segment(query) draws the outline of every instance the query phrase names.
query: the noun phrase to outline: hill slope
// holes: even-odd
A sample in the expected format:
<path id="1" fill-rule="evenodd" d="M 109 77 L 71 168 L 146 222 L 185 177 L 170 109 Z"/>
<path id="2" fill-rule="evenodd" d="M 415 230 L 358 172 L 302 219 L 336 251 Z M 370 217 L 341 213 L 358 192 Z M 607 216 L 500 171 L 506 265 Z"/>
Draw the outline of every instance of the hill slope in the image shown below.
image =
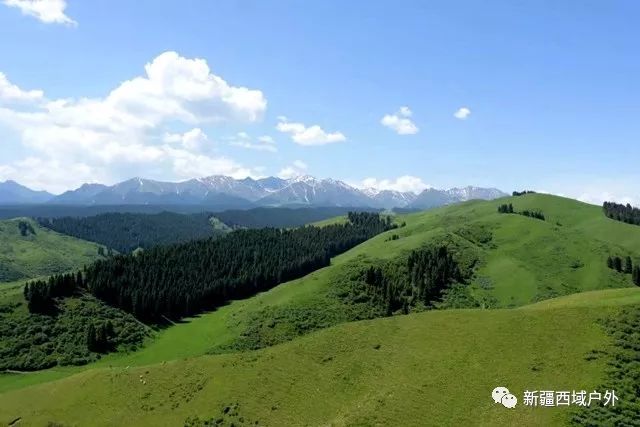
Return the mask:
<path id="1" fill-rule="evenodd" d="M 138 368 L 106 368 L 93 370 L 58 381 L 3 394 L 0 421 L 7 423 L 19 417 L 24 425 L 45 425 L 48 421 L 76 425 L 180 425 L 189 417 L 218 418 L 241 425 L 379 425 L 565 425 L 572 413 L 570 408 L 531 408 L 521 405 L 511 411 L 493 403 L 489 395 L 495 386 L 505 385 L 520 398 L 526 389 L 574 390 L 597 388 L 603 381 L 605 359 L 585 357 L 593 350 L 607 347 L 610 340 L 598 325 L 599 319 L 617 313 L 621 301 L 638 304 L 640 289 L 595 291 L 583 295 L 578 305 L 572 297 L 562 298 L 549 305 L 538 305 L 523 309 L 493 310 L 445 310 L 347 324 L 316 333 L 289 343 L 255 352 L 201 357 Z"/>
<path id="2" fill-rule="evenodd" d="M 633 286 L 630 277 L 606 268 L 606 259 L 610 252 L 634 254 L 637 261 L 640 254 L 640 227 L 617 222 L 606 218 L 599 207 L 553 196 L 532 194 L 489 202 L 476 201 L 398 217 L 397 222 L 406 222 L 406 226 L 379 235 L 331 260 L 331 266 L 247 299 L 238 301 L 160 332 L 155 340 L 142 350 L 127 356 L 106 357 L 99 363 L 124 366 L 149 364 L 174 359 L 201 355 L 207 352 L 229 351 L 236 348 L 259 347 L 289 340 L 301 334 L 340 323 L 372 316 L 366 304 L 352 303 L 336 292 L 353 283 L 350 279 L 369 265 L 402 259 L 410 251 L 429 243 L 446 240 L 453 241 L 468 252 L 476 263 L 475 274 L 468 288 L 479 307 L 511 307 L 538 301 L 550 296 L 602 288 Z M 497 214 L 497 205 L 509 201 L 518 209 L 542 209 L 549 220 L 541 221 L 517 215 Z M 18 387 L 25 379 L 0 379 L 0 389 Z M 48 372 L 30 376 L 29 383 L 44 381 L 51 377 Z M 489 243 L 476 243 L 487 233 L 492 234 Z M 389 240 L 392 234 L 400 235 L 397 240 Z M 581 267 L 574 268 L 576 260 Z"/>
<path id="3" fill-rule="evenodd" d="M 332 260 L 332 265 L 246 300 L 238 301 L 160 332 L 150 345 L 130 355 L 111 355 L 88 367 L 95 368 L 63 380 L 2 394 L 7 409 L 0 409 L 0 420 L 21 417 L 27 422 L 99 423 L 90 413 L 102 413 L 106 423 L 176 425 L 193 415 L 218 417 L 226 406 L 239 404 L 238 417 L 268 425 L 297 424 L 382 424 L 423 425 L 426 418 L 429 424 L 563 424 L 569 418 L 564 409 L 519 409 L 511 412 L 496 407 L 484 397 L 500 382 L 521 394 L 526 388 L 593 389 L 604 380 L 604 360 L 586 355 L 594 349 L 604 350 L 610 341 L 600 326 L 601 319 L 617 312 L 621 306 L 640 303 L 640 290 L 632 286 L 629 276 L 608 269 L 605 260 L 610 254 L 631 255 L 637 263 L 640 255 L 640 228 L 606 218 L 599 207 L 557 197 L 534 194 L 489 202 L 471 202 L 397 218 L 407 226 L 381 234 Z M 481 307 L 526 307 L 516 309 L 435 311 L 342 325 L 283 344 L 254 352 L 201 356 L 208 352 L 220 352 L 276 344 L 319 329 L 367 316 L 361 304 L 336 291 L 356 282 L 367 265 L 401 261 L 412 250 L 437 241 L 451 244 L 475 272 L 467 288 L 474 304 Z M 0 377 L 0 390 L 10 390 L 67 376 L 87 367 Z M 511 214 L 497 214 L 500 203 L 512 203 L 516 211 L 542 209 L 547 221 Z M 552 296 L 612 287 L 627 288 L 577 294 L 550 300 Z M 66 399 L 50 403 L 46 397 L 55 390 Z M 124 368 L 156 364 L 145 368 Z"/>
<path id="4" fill-rule="evenodd" d="M 24 218 L 0 221 L 0 282 L 13 281 L 24 278 L 28 278 L 65 272 L 79 268 L 101 257 L 97 252 L 101 246 L 51 231 L 38 225 L 35 221 Z"/>

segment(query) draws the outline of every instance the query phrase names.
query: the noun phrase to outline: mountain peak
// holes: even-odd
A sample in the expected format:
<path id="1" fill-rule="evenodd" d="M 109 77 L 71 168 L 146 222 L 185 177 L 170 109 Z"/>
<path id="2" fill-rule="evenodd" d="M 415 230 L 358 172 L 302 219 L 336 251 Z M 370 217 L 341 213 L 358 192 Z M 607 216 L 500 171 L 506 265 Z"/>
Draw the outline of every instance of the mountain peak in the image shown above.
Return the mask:
<path id="1" fill-rule="evenodd" d="M 411 192 L 370 188 L 360 189 L 334 178 L 318 179 L 310 175 L 303 175 L 288 179 L 274 177 L 237 179 L 222 175 L 214 175 L 180 182 L 164 182 L 137 177 L 109 186 L 98 184 L 84 184 L 78 188 L 55 197 L 44 192 L 35 192 L 12 181 L 0 185 L 0 204 L 40 203 L 46 202 L 62 204 L 89 205 L 191 204 L 231 208 L 246 208 L 254 206 L 333 206 L 371 208 L 409 208 L 424 209 L 474 199 L 493 199 L 506 195 L 497 189 L 470 186 L 445 190 L 428 188 L 418 195 Z"/>
<path id="2" fill-rule="evenodd" d="M 9 180 L 0 183 L 0 204 L 21 204 L 44 203 L 51 199 L 53 195 L 45 191 L 36 191 L 24 186 L 13 180 Z"/>
<path id="3" fill-rule="evenodd" d="M 315 183 L 319 181 L 314 177 L 310 175 L 301 175 L 289 180 L 293 183 L 298 182 L 303 182 L 309 184 Z"/>

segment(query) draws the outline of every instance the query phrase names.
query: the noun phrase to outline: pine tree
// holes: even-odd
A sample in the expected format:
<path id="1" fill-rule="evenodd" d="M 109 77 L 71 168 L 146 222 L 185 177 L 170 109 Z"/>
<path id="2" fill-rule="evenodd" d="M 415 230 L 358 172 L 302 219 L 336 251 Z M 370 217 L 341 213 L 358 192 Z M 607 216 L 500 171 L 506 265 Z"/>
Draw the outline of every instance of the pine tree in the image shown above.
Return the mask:
<path id="1" fill-rule="evenodd" d="M 96 331 L 95 327 L 93 323 L 89 323 L 86 334 L 86 340 L 87 348 L 91 351 L 95 352 L 98 351 L 97 344 L 96 335 Z"/>
<path id="2" fill-rule="evenodd" d="M 640 266 L 638 265 L 636 265 L 633 270 L 632 275 L 632 279 L 634 284 L 638 286 L 640 286 Z"/>
<path id="3" fill-rule="evenodd" d="M 631 274 L 633 270 L 633 265 L 632 260 L 630 256 L 627 256 L 625 260 L 625 264 L 624 271 L 626 274 Z"/>
<path id="4" fill-rule="evenodd" d="M 607 260 L 607 264 L 608 268 L 613 269 L 614 267 L 614 262 L 612 257 L 610 255 Z"/>
<path id="5" fill-rule="evenodd" d="M 613 261 L 614 269 L 619 272 L 622 272 L 622 260 L 620 257 L 616 256 Z"/>

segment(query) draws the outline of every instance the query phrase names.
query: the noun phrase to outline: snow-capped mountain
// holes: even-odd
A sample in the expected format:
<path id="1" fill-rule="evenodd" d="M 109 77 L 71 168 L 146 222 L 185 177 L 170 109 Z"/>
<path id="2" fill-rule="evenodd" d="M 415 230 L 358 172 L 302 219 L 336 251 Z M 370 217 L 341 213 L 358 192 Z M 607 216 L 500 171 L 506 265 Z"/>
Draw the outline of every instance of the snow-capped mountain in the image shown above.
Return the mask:
<path id="1" fill-rule="evenodd" d="M 289 205 L 339 206 L 371 206 L 371 200 L 361 191 L 341 181 L 330 179 L 319 180 L 311 176 L 306 175 L 288 180 L 284 187 L 260 199 L 260 204 L 276 206 Z"/>
<path id="2" fill-rule="evenodd" d="M 492 199 L 507 195 L 496 189 L 474 187 L 454 188 L 447 190 L 427 189 L 417 195 L 411 192 L 403 192 L 390 190 L 360 189 L 335 179 L 320 179 L 307 175 L 289 179 L 270 177 L 259 179 L 246 178 L 236 179 L 226 176 L 218 175 L 179 182 L 167 182 L 138 178 L 130 179 L 111 186 L 96 184 L 85 184 L 76 189 L 48 199 L 50 204 L 98 205 L 179 205 L 183 204 L 200 205 L 215 209 L 246 208 L 258 206 L 331 206 L 352 207 L 425 209 L 473 199 Z"/>
<path id="3" fill-rule="evenodd" d="M 446 190 L 439 190 L 431 188 L 425 190 L 417 196 L 415 200 L 407 206 L 410 208 L 417 209 L 428 209 L 436 207 L 475 199 L 490 200 L 507 196 L 507 194 L 495 188 L 484 188 L 468 186 L 463 188 L 453 188 Z"/>
<path id="4" fill-rule="evenodd" d="M 409 206 L 418 196 L 412 192 L 403 192 L 391 190 L 383 190 L 379 191 L 375 189 L 368 189 L 363 191 L 375 202 L 377 208 L 378 207 L 388 209 L 399 207 L 403 208 Z"/>
<path id="5" fill-rule="evenodd" d="M 469 186 L 462 188 L 453 188 L 445 191 L 454 199 L 458 201 L 464 201 L 477 199 L 490 200 L 497 198 L 508 195 L 499 190 L 494 188 L 483 188 L 471 186 Z"/>

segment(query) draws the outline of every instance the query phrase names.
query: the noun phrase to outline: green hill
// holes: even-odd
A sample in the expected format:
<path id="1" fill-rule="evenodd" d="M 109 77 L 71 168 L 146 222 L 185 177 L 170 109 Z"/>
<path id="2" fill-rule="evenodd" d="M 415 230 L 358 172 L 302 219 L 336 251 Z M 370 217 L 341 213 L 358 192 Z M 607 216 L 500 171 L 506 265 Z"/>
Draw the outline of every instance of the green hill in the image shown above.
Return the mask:
<path id="1" fill-rule="evenodd" d="M 381 234 L 332 260 L 332 265 L 246 300 L 238 301 L 159 332 L 154 340 L 136 353 L 110 355 L 86 367 L 49 370 L 26 375 L 0 376 L 1 397 L 0 419 L 7 423 L 21 416 L 24 425 L 54 423 L 86 425 L 180 425 L 190 416 L 221 418 L 239 425 L 257 421 L 261 425 L 412 425 L 565 424 L 570 415 L 565 408 L 518 408 L 512 412 L 493 405 L 488 397 L 492 388 L 503 384 L 516 391 L 520 400 L 525 389 L 594 389 L 606 380 L 607 349 L 612 342 L 603 329 L 603 319 L 617 315 L 623 307 L 640 306 L 640 290 L 632 285 L 630 276 L 607 268 L 608 255 L 631 256 L 636 264 L 640 259 L 640 227 L 607 219 L 599 207 L 553 196 L 533 194 L 488 202 L 476 201 L 398 217 L 406 226 Z M 452 247 L 464 268 L 473 272 L 462 292 L 444 299 L 448 306 L 476 307 L 464 310 L 438 310 L 388 318 L 347 323 L 380 315 L 360 286 L 363 268 L 391 263 L 401 265 L 412 250 L 440 242 Z M 497 209 L 501 203 L 512 203 L 515 211 L 541 210 L 546 221 L 514 214 L 498 214 Z M 234 352 L 267 346 L 272 346 L 255 352 Z M 51 392 L 64 398 L 50 400 Z"/>
<path id="2" fill-rule="evenodd" d="M 9 220 L 0 221 L 0 282 L 7 282 L 65 272 L 80 268 L 84 265 L 88 264 L 101 257 L 98 252 L 100 245 L 63 235 L 40 226 L 33 220 L 25 218 L 17 218 Z"/>
<path id="3" fill-rule="evenodd" d="M 606 348 L 610 340 L 599 325 L 600 318 L 617 313 L 621 302 L 639 304 L 640 288 L 584 293 L 578 302 L 572 297 L 564 297 L 546 305 L 536 305 L 521 309 L 436 311 L 346 324 L 315 333 L 288 343 L 255 352 L 200 357 L 134 368 L 121 367 L 94 369 L 54 382 L 3 394 L 0 409 L 0 421 L 7 423 L 20 417 L 23 425 L 46 425 L 49 421 L 68 425 L 181 425 L 189 417 L 221 419 L 239 425 L 384 425 L 564 425 L 572 415 L 571 408 L 532 408 L 520 405 L 512 411 L 491 402 L 490 393 L 495 386 L 505 385 L 521 399 L 524 390 L 594 390 L 604 381 L 605 357 L 588 357 L 594 349 Z"/>

